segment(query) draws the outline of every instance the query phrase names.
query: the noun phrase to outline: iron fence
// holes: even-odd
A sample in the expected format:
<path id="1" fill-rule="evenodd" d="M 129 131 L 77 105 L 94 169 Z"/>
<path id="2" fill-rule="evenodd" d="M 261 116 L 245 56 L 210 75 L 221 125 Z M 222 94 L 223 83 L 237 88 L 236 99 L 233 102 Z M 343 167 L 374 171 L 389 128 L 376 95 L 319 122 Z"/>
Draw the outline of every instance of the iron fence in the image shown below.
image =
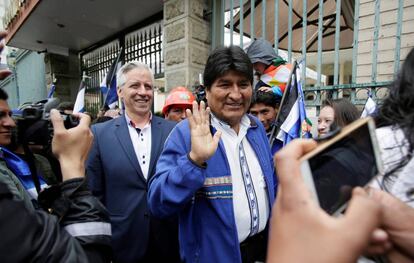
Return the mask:
<path id="1" fill-rule="evenodd" d="M 94 114 L 98 112 L 103 103 L 103 95 L 100 89 L 100 84 L 105 75 L 109 70 L 112 63 L 116 57 L 120 49 L 120 44 L 118 40 L 115 40 L 97 49 L 83 55 L 81 59 L 82 63 L 82 73 L 86 76 L 84 79 L 86 83 L 85 98 L 85 110 Z"/>
<path id="2" fill-rule="evenodd" d="M 154 72 L 155 78 L 160 78 L 164 76 L 164 71 L 162 49 L 162 35 L 163 29 L 161 20 L 150 25 L 128 33 L 121 36 L 117 39 L 86 53 L 81 54 L 81 70 L 86 77 L 85 80 L 87 88 L 85 91 L 85 105 L 86 111 L 96 114 L 102 106 L 104 97 L 100 89 L 100 84 L 107 73 L 120 50 L 123 47 L 125 51 L 124 57 L 120 57 L 122 62 L 128 62 L 134 60 L 138 60 L 143 62 L 150 66 Z"/>
<path id="3" fill-rule="evenodd" d="M 403 27 L 409 23 L 403 23 L 404 7 L 413 7 L 414 3 L 401 0 L 396 1 L 378 0 L 350 0 L 346 1 L 336 0 L 212 0 L 212 47 L 219 45 L 239 45 L 244 48 L 254 39 L 261 37 L 268 40 L 279 54 L 283 54 L 288 62 L 301 58 L 303 59 L 301 80 L 304 90 L 307 106 L 315 106 L 318 111 L 324 97 L 349 97 L 354 104 L 361 105 L 365 103 L 368 90 L 373 95 L 373 99 L 380 103 L 382 98 L 387 94 L 387 89 L 398 72 L 400 65 L 401 50 L 407 52 L 414 44 L 401 44 L 410 37 L 412 42 L 414 34 L 409 34 L 410 30 Z"/>
<path id="4" fill-rule="evenodd" d="M 163 59 L 162 50 L 162 24 L 163 23 L 159 22 L 148 27 L 140 29 L 129 34 L 125 36 L 125 44 L 126 48 L 125 61 L 128 62 L 134 60 L 139 60 L 150 66 L 150 67 L 154 72 L 155 78 L 163 77 L 164 73 Z"/>

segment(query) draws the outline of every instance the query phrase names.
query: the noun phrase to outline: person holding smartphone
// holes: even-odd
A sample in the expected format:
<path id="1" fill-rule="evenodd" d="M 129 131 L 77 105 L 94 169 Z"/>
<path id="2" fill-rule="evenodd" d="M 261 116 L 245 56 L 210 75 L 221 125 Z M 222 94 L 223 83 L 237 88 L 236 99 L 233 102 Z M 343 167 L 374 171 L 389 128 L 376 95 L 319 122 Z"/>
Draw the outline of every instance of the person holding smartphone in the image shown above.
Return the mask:
<path id="1" fill-rule="evenodd" d="M 413 102 L 414 94 L 414 49 L 412 49 L 407 56 L 399 74 L 390 89 L 389 94 L 379 109 L 376 119 L 378 142 L 384 166 L 384 175 L 371 185 L 375 188 L 382 189 L 383 191 L 376 190 L 371 193 L 384 208 L 383 215 L 386 221 L 383 228 L 388 233 L 390 241 L 393 245 L 393 249 L 384 249 L 383 242 L 374 239 L 369 250 L 366 251 L 373 255 L 386 255 L 391 260 L 398 260 L 402 262 L 414 262 L 414 227 L 412 223 L 414 219 L 414 160 L 413 156 L 414 142 L 414 106 Z"/>
<path id="2" fill-rule="evenodd" d="M 313 197 L 301 174 L 300 168 L 300 158 L 317 147 L 316 141 L 300 139 L 292 142 L 275 155 L 275 164 L 279 180 L 279 189 L 270 222 L 270 229 L 267 262 L 274 263 L 296 262 L 319 263 L 349 263 L 354 262 L 364 253 L 386 254 L 390 262 L 414 262 L 414 227 L 412 223 L 414 219 L 414 209 L 384 191 L 371 189 L 367 191 L 360 188 L 354 189 L 348 208 L 343 217 L 334 217 L 329 215 L 321 208 Z"/>
<path id="3" fill-rule="evenodd" d="M 377 129 L 377 135 L 385 170 L 385 174 L 376 186 L 389 192 L 412 207 L 414 207 L 414 159 L 412 158 L 414 146 L 414 104 L 413 100 L 414 96 L 414 49 L 412 49 L 406 58 L 398 77 L 391 88 L 388 96 L 384 101 L 380 108 L 376 119 Z"/>
<path id="4" fill-rule="evenodd" d="M 280 186 L 270 222 L 270 231 L 267 262 L 274 263 L 296 262 L 319 263 L 340 263 L 355 262 L 358 257 L 368 245 L 375 229 L 380 226 L 380 205 L 369 197 L 362 189 L 357 188 L 354 192 L 345 215 L 339 219 L 329 215 L 318 205 L 304 181 L 300 169 L 300 158 L 305 154 L 316 148 L 316 141 L 304 139 L 293 141 L 275 155 L 275 165 L 277 172 Z"/>

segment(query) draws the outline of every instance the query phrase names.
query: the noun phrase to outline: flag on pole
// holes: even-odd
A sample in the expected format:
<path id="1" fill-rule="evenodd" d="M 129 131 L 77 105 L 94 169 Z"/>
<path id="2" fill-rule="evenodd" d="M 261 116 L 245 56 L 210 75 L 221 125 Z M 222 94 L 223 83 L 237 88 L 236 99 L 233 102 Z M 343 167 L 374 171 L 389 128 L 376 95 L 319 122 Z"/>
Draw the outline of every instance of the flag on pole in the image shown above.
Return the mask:
<path id="1" fill-rule="evenodd" d="M 372 98 L 372 94 L 369 92 L 367 101 L 366 101 L 363 112 L 362 111 L 361 118 L 363 118 L 372 115 L 376 112 L 377 108 L 376 106 L 377 106 L 375 102 Z"/>
<path id="2" fill-rule="evenodd" d="M 49 92 L 47 96 L 48 100 L 50 98 L 52 98 L 56 88 L 54 83 L 53 82 L 50 88 Z"/>
<path id="3" fill-rule="evenodd" d="M 297 71 L 298 67 L 297 63 L 295 61 L 291 74 L 289 83 L 284 94 L 285 98 L 282 102 L 280 108 L 280 112 L 276 122 L 280 124 L 279 131 L 277 134 L 277 139 L 283 142 L 283 146 L 287 144 L 294 139 L 299 138 L 311 138 L 310 132 L 312 123 L 310 121 L 306 116 L 306 113 L 302 88 L 299 79 L 299 75 Z"/>
<path id="4" fill-rule="evenodd" d="M 74 113 L 84 112 L 85 110 L 84 104 L 85 94 L 86 85 L 85 82 L 85 76 L 83 76 L 81 81 L 76 99 L 74 107 L 73 112 Z"/>
<path id="5" fill-rule="evenodd" d="M 116 78 L 116 74 L 118 70 L 121 66 L 122 65 L 121 61 L 121 57 L 123 52 L 123 47 L 121 47 L 120 51 L 119 51 L 117 56 L 113 62 L 109 70 L 103 79 L 100 86 L 101 90 L 105 93 L 105 98 L 104 105 L 108 106 L 111 109 L 115 108 L 118 102 L 117 87 Z"/>
<path id="6" fill-rule="evenodd" d="M 105 93 L 106 95 L 104 105 L 108 106 L 111 109 L 115 108 L 115 105 L 116 107 L 118 101 L 117 88 L 116 77 L 113 77 L 108 86 L 107 81 L 107 76 L 110 74 L 107 74 L 103 79 L 100 86 L 102 91 L 106 91 Z"/>

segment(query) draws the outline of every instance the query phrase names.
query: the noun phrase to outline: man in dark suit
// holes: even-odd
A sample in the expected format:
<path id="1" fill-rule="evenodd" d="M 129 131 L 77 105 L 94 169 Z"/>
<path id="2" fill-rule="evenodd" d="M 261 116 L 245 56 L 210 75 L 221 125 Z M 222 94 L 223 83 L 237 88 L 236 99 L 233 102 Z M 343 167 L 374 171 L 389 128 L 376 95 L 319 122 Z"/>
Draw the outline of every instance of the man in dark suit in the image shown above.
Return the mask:
<path id="1" fill-rule="evenodd" d="M 160 221 L 152 217 L 147 207 L 147 183 L 155 172 L 155 166 L 163 147 L 164 142 L 174 126 L 174 122 L 170 122 L 153 115 L 150 110 L 153 100 L 153 89 L 154 77 L 150 68 L 145 64 L 138 62 L 129 62 L 119 69 L 117 76 L 118 95 L 125 104 L 125 112 L 121 117 L 110 121 L 92 126 L 94 141 L 87 164 L 87 175 L 93 194 L 99 197 L 110 213 L 112 228 L 112 244 L 115 262 L 179 262 L 177 221 L 173 219 L 166 221 Z"/>

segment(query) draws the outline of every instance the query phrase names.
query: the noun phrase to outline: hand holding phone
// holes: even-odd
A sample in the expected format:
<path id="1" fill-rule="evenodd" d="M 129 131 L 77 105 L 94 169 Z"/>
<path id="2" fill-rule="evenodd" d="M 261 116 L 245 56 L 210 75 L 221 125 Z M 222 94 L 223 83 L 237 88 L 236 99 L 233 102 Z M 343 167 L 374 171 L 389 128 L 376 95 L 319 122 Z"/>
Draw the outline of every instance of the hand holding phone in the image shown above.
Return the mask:
<path id="1" fill-rule="evenodd" d="M 269 240 L 267 262 L 315 262 L 320 263 L 343 262 L 356 262 L 358 257 L 369 242 L 373 231 L 380 223 L 380 205 L 374 201 L 361 189 L 354 190 L 350 204 L 343 218 L 337 218 L 330 216 L 320 208 L 313 198 L 307 186 L 301 176 L 299 159 L 305 153 L 315 148 L 316 144 L 313 140 L 298 139 L 290 143 L 275 155 L 275 163 L 279 179 L 279 188 L 276 203 L 273 207 L 270 222 Z"/>
<path id="2" fill-rule="evenodd" d="M 315 198 L 323 209 L 330 214 L 337 214 L 343 211 L 347 202 L 350 198 L 352 189 L 357 186 L 365 186 L 377 175 L 383 170 L 376 139 L 374 121 L 370 118 L 358 120 L 342 129 L 340 132 L 331 139 L 321 143 L 316 149 L 301 158 L 301 171 L 305 181 L 308 185 Z"/>

